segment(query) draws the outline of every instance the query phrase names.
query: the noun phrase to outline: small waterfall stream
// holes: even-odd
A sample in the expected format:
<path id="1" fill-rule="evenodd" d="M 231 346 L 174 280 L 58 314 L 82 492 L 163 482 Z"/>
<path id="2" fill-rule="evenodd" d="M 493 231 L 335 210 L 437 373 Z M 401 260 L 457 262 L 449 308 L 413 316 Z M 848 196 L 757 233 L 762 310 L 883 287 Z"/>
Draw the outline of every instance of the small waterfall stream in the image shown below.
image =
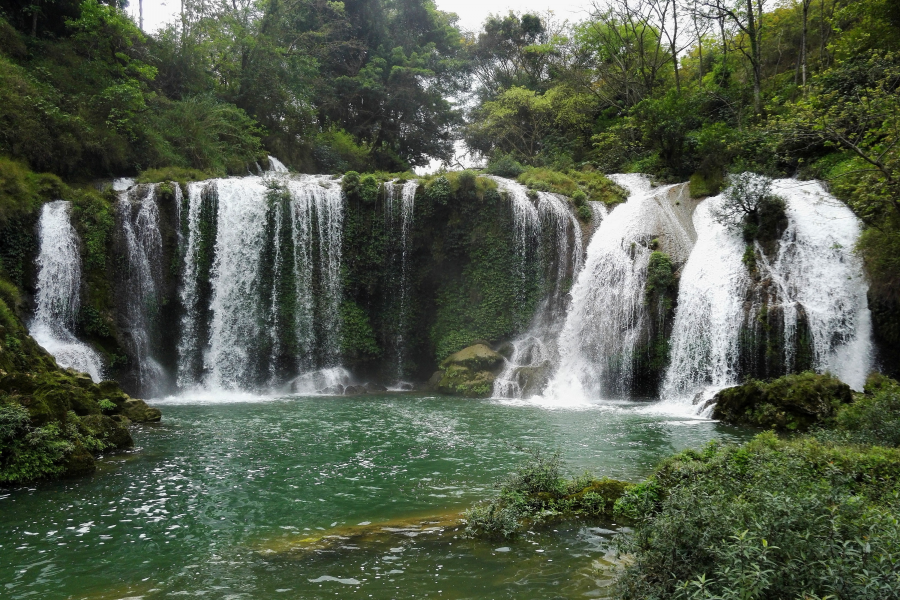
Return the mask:
<path id="1" fill-rule="evenodd" d="M 399 300 L 398 317 L 396 332 L 396 376 L 398 384 L 402 384 L 404 377 L 404 362 L 406 358 L 405 338 L 407 333 L 410 303 L 409 274 L 408 260 L 411 228 L 414 222 L 415 197 L 419 184 L 418 180 L 404 182 L 400 191 L 399 219 L 400 239 Z M 393 199 L 395 192 L 393 184 L 387 184 L 389 196 Z"/>
<path id="2" fill-rule="evenodd" d="M 121 301 L 124 325 L 121 329 L 130 354 L 135 358 L 137 383 L 144 393 L 155 394 L 164 380 L 164 372 L 156 357 L 152 336 L 156 329 L 159 313 L 160 287 L 162 279 L 162 239 L 160 229 L 160 218 L 155 186 L 139 186 L 120 192 L 117 210 L 117 215 L 124 245 L 126 264 L 123 275 Z M 175 186 L 179 194 L 181 189 Z"/>
<path id="3" fill-rule="evenodd" d="M 96 383 L 103 377 L 103 363 L 98 353 L 76 338 L 74 332 L 80 307 L 81 271 L 81 262 L 77 234 L 70 221 L 70 205 L 68 201 L 57 200 L 43 205 L 39 221 L 39 245 L 36 305 L 35 315 L 29 326 L 30 332 L 35 341 L 52 355 L 61 367 L 70 368 L 87 373 Z"/>
<path id="4" fill-rule="evenodd" d="M 527 188 L 511 180 L 495 177 L 501 188 L 508 193 L 512 205 L 516 246 L 520 261 L 520 277 L 524 280 L 526 273 L 524 266 L 531 259 L 545 262 L 545 272 L 549 274 L 550 289 L 540 301 L 526 332 L 510 343 L 511 348 L 503 369 L 494 382 L 493 396 L 509 398 L 529 397 L 539 392 L 544 386 L 557 359 L 556 334 L 565 312 L 568 291 L 566 283 L 581 270 L 583 259 L 582 239 L 580 226 L 566 200 L 548 192 L 537 192 L 534 202 L 529 196 Z M 552 249 L 552 256 L 545 256 L 545 238 L 549 242 L 548 249 Z"/>

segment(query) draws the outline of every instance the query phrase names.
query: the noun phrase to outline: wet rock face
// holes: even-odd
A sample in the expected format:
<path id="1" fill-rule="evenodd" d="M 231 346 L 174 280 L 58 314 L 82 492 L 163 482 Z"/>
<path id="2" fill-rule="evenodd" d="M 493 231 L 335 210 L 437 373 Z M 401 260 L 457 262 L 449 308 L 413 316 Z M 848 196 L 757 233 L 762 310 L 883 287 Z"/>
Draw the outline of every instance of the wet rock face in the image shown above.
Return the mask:
<path id="1" fill-rule="evenodd" d="M 833 376 L 805 372 L 797 375 L 788 375 L 770 382 L 751 380 L 742 385 L 723 390 L 714 397 L 713 418 L 730 423 L 786 431 L 804 431 L 814 426 L 827 424 L 834 416 L 841 405 L 850 403 L 853 399 L 850 387 Z"/>
<path id="2" fill-rule="evenodd" d="M 502 356 L 483 344 L 476 344 L 461 350 L 445 359 L 441 364 L 442 374 L 436 385 L 438 391 L 445 394 L 472 397 L 488 397 L 492 394 L 494 380 L 497 374 L 502 367 L 504 360 Z"/>

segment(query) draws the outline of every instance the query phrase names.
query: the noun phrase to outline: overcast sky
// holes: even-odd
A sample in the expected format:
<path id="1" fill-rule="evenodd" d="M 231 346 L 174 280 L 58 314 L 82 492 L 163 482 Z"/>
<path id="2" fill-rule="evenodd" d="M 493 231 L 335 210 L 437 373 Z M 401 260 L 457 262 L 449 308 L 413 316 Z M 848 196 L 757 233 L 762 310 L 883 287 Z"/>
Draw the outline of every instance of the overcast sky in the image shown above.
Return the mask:
<path id="1" fill-rule="evenodd" d="M 516 2 L 508 0 L 437 0 L 436 4 L 440 10 L 457 13 L 460 18 L 460 26 L 467 30 L 477 30 L 489 13 L 506 14 L 510 9 L 520 12 L 532 11 L 541 12 L 552 9 L 556 17 L 561 20 L 577 21 L 586 17 L 586 9 L 590 7 L 590 0 L 520 0 Z M 174 18 L 180 7 L 180 0 L 144 0 L 144 30 L 151 33 Z M 131 6 L 127 9 L 137 22 L 138 12 L 138 0 L 130 0 Z"/>

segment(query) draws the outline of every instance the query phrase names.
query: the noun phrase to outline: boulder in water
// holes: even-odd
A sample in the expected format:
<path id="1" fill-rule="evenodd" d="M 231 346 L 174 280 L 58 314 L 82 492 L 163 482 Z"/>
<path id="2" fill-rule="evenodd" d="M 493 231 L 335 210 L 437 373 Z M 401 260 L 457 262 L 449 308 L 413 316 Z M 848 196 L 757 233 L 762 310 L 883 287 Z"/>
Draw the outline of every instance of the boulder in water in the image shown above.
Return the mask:
<path id="1" fill-rule="evenodd" d="M 472 397 L 488 397 L 492 394 L 494 380 L 504 361 L 503 357 L 484 344 L 475 344 L 453 354 L 444 360 L 441 364 L 441 377 L 437 384 L 437 390 L 445 394 Z"/>
<path id="2" fill-rule="evenodd" d="M 715 406 L 712 414 L 713 418 L 735 424 L 787 431 L 804 431 L 816 425 L 826 425 L 833 418 L 840 406 L 851 403 L 853 399 L 850 387 L 828 373 L 823 375 L 810 372 L 785 376 L 770 382 L 751 380 L 742 385 L 722 390 L 714 398 Z"/>
<path id="3" fill-rule="evenodd" d="M 367 393 L 380 393 L 388 391 L 387 387 L 380 384 L 372 383 L 370 382 L 365 385 L 365 389 Z"/>
<path id="4" fill-rule="evenodd" d="M 361 385 L 351 385 L 344 388 L 344 395 L 347 396 L 363 395 L 367 393 L 366 387 Z"/>

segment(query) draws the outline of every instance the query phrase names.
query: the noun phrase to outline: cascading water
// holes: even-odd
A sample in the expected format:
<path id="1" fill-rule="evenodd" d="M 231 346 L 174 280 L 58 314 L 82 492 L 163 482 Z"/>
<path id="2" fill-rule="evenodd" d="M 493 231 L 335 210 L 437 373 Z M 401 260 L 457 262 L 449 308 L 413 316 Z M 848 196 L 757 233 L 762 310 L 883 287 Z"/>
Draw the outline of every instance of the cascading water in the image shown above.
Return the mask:
<path id="1" fill-rule="evenodd" d="M 314 354 L 317 347 L 321 354 L 319 362 L 322 367 L 338 367 L 340 352 L 340 305 L 342 297 L 342 285 L 340 276 L 344 206 L 340 182 L 321 176 L 306 176 L 286 182 L 291 196 L 291 209 L 293 233 L 293 249 L 295 254 L 296 294 L 302 309 L 298 310 L 297 330 L 301 340 L 300 348 L 305 360 L 303 367 L 310 368 L 314 363 Z M 314 243 L 318 248 L 318 252 L 314 252 Z"/>
<path id="2" fill-rule="evenodd" d="M 694 216 L 694 226 L 697 232 L 697 243 L 681 274 L 675 319 L 670 345 L 670 361 L 663 386 L 662 397 L 667 400 L 680 398 L 682 402 L 692 400 L 697 393 L 707 386 L 718 389 L 736 382 L 740 357 L 739 336 L 743 318 L 743 306 L 750 281 L 742 258 L 746 247 L 738 233 L 715 221 L 713 210 L 724 198 L 720 196 L 707 200 L 698 207 Z"/>
<path id="3" fill-rule="evenodd" d="M 178 352 L 178 384 L 181 389 L 200 386 L 215 389 L 247 389 L 284 384 L 296 375 L 320 368 L 337 368 L 340 354 L 340 305 L 342 294 L 340 274 L 343 210 L 343 196 L 339 181 L 323 176 L 289 176 L 279 171 L 260 177 L 229 178 L 189 184 L 186 209 L 181 212 L 183 265 L 180 298 L 184 310 Z"/>
<path id="4" fill-rule="evenodd" d="M 526 333 L 511 342 L 511 350 L 502 371 L 495 380 L 493 390 L 494 397 L 518 398 L 527 397 L 541 390 L 546 382 L 549 371 L 556 359 L 556 332 L 565 309 L 567 291 L 565 282 L 579 272 L 583 257 L 581 233 L 579 224 L 567 202 L 554 194 L 539 191 L 533 203 L 525 187 L 510 180 L 494 177 L 500 187 L 508 193 L 512 206 L 514 221 L 514 232 L 520 265 L 520 278 L 525 278 L 524 264 L 530 259 L 546 260 L 552 284 L 550 291 L 541 299 Z M 546 236 L 553 251 L 551 257 L 542 257 L 543 241 Z"/>
<path id="5" fill-rule="evenodd" d="M 774 270 L 782 273 L 787 290 L 786 297 L 793 306 L 802 305 L 812 334 L 814 356 L 813 365 L 817 371 L 830 371 L 855 389 L 861 390 L 872 367 L 873 354 L 871 330 L 871 317 L 867 300 L 868 285 L 860 257 L 853 251 L 860 233 L 859 221 L 847 206 L 827 193 L 819 182 L 801 182 L 793 180 L 779 180 L 774 183 L 773 192 L 787 199 L 787 211 L 790 224 L 782 239 Z M 785 347 L 791 347 L 793 340 L 786 339 Z"/>
<path id="6" fill-rule="evenodd" d="M 136 362 L 136 375 L 138 388 L 144 393 L 155 394 L 164 378 L 163 370 L 155 356 L 152 334 L 155 329 L 159 312 L 159 295 L 162 278 L 162 239 L 160 229 L 160 219 L 155 186 L 140 186 L 120 193 L 117 208 L 117 214 L 125 252 L 125 265 L 122 284 L 121 302 L 124 323 L 121 329 L 129 352 Z M 176 202 L 180 194 L 180 188 L 176 185 Z"/>
<path id="7" fill-rule="evenodd" d="M 819 372 L 830 371 L 854 388 L 860 390 L 872 365 L 871 319 L 866 298 L 868 287 L 860 259 L 852 252 L 860 231 L 859 222 L 848 207 L 828 194 L 819 183 L 784 179 L 773 181 L 772 192 L 785 200 L 788 225 L 780 240 L 775 258 L 770 262 L 757 244 L 756 249 L 761 278 L 771 283 L 770 302 L 779 304 L 783 321 L 783 340 L 785 371 L 795 370 L 793 350 L 797 345 L 798 317 L 802 312 L 811 336 L 812 367 Z M 716 222 L 712 212 L 723 196 L 708 199 L 695 213 L 698 243 L 682 273 L 676 317 L 671 342 L 671 359 L 661 396 L 668 401 L 685 404 L 702 397 L 708 399 L 715 391 L 740 381 L 741 328 L 756 317 L 754 306 L 748 306 L 747 298 L 752 282 L 742 258 L 746 247 L 739 234 Z"/>
<path id="8" fill-rule="evenodd" d="M 241 178 L 215 180 L 218 198 L 217 235 L 211 278 L 212 294 L 210 304 L 212 314 L 209 345 L 204 361 L 208 377 L 207 384 L 214 389 L 239 389 L 253 386 L 254 364 L 258 357 L 260 337 L 268 332 L 263 328 L 264 309 L 261 305 L 259 292 L 261 287 L 262 249 L 266 240 L 267 190 L 262 178 L 247 177 Z"/>
<path id="9" fill-rule="evenodd" d="M 508 194 L 512 211 L 516 251 L 519 258 L 517 262 L 517 271 L 519 282 L 517 293 L 519 304 L 524 304 L 528 280 L 527 266 L 534 261 L 539 261 L 541 248 L 539 243 L 541 221 L 537 206 L 529 197 L 529 191 L 526 187 L 511 180 L 495 176 L 491 178 L 498 183 L 499 188 Z"/>
<path id="10" fill-rule="evenodd" d="M 588 246 L 586 262 L 571 292 L 572 301 L 558 340 L 559 365 L 543 394 L 544 398 L 553 402 L 578 402 L 606 397 L 628 397 L 632 389 L 636 353 L 641 345 L 648 342 L 645 299 L 645 285 L 653 240 L 664 244 L 675 260 L 691 250 L 694 232 L 685 225 L 687 210 L 683 185 L 653 188 L 645 176 L 634 174 L 612 176 L 615 182 L 630 192 L 626 203 L 615 208 L 603 220 Z"/>
<path id="11" fill-rule="evenodd" d="M 409 284 L 408 261 L 410 231 L 414 220 L 415 197 L 419 184 L 417 180 L 404 182 L 401 190 L 400 201 L 400 263 L 399 302 L 396 347 L 397 354 L 396 361 L 396 375 L 398 382 L 402 382 L 404 375 L 404 362 L 406 358 L 404 338 L 407 333 L 410 289 Z M 387 185 L 391 190 L 391 196 L 393 196 L 393 185 Z"/>
<path id="12" fill-rule="evenodd" d="M 70 202 L 58 200 L 46 204 L 42 207 L 39 223 L 39 244 L 36 310 L 30 326 L 30 333 L 35 340 L 54 357 L 59 365 L 87 373 L 97 383 L 103 378 L 103 363 L 98 353 L 76 338 L 74 331 L 80 307 L 81 262 L 76 232 L 70 221 Z"/>

